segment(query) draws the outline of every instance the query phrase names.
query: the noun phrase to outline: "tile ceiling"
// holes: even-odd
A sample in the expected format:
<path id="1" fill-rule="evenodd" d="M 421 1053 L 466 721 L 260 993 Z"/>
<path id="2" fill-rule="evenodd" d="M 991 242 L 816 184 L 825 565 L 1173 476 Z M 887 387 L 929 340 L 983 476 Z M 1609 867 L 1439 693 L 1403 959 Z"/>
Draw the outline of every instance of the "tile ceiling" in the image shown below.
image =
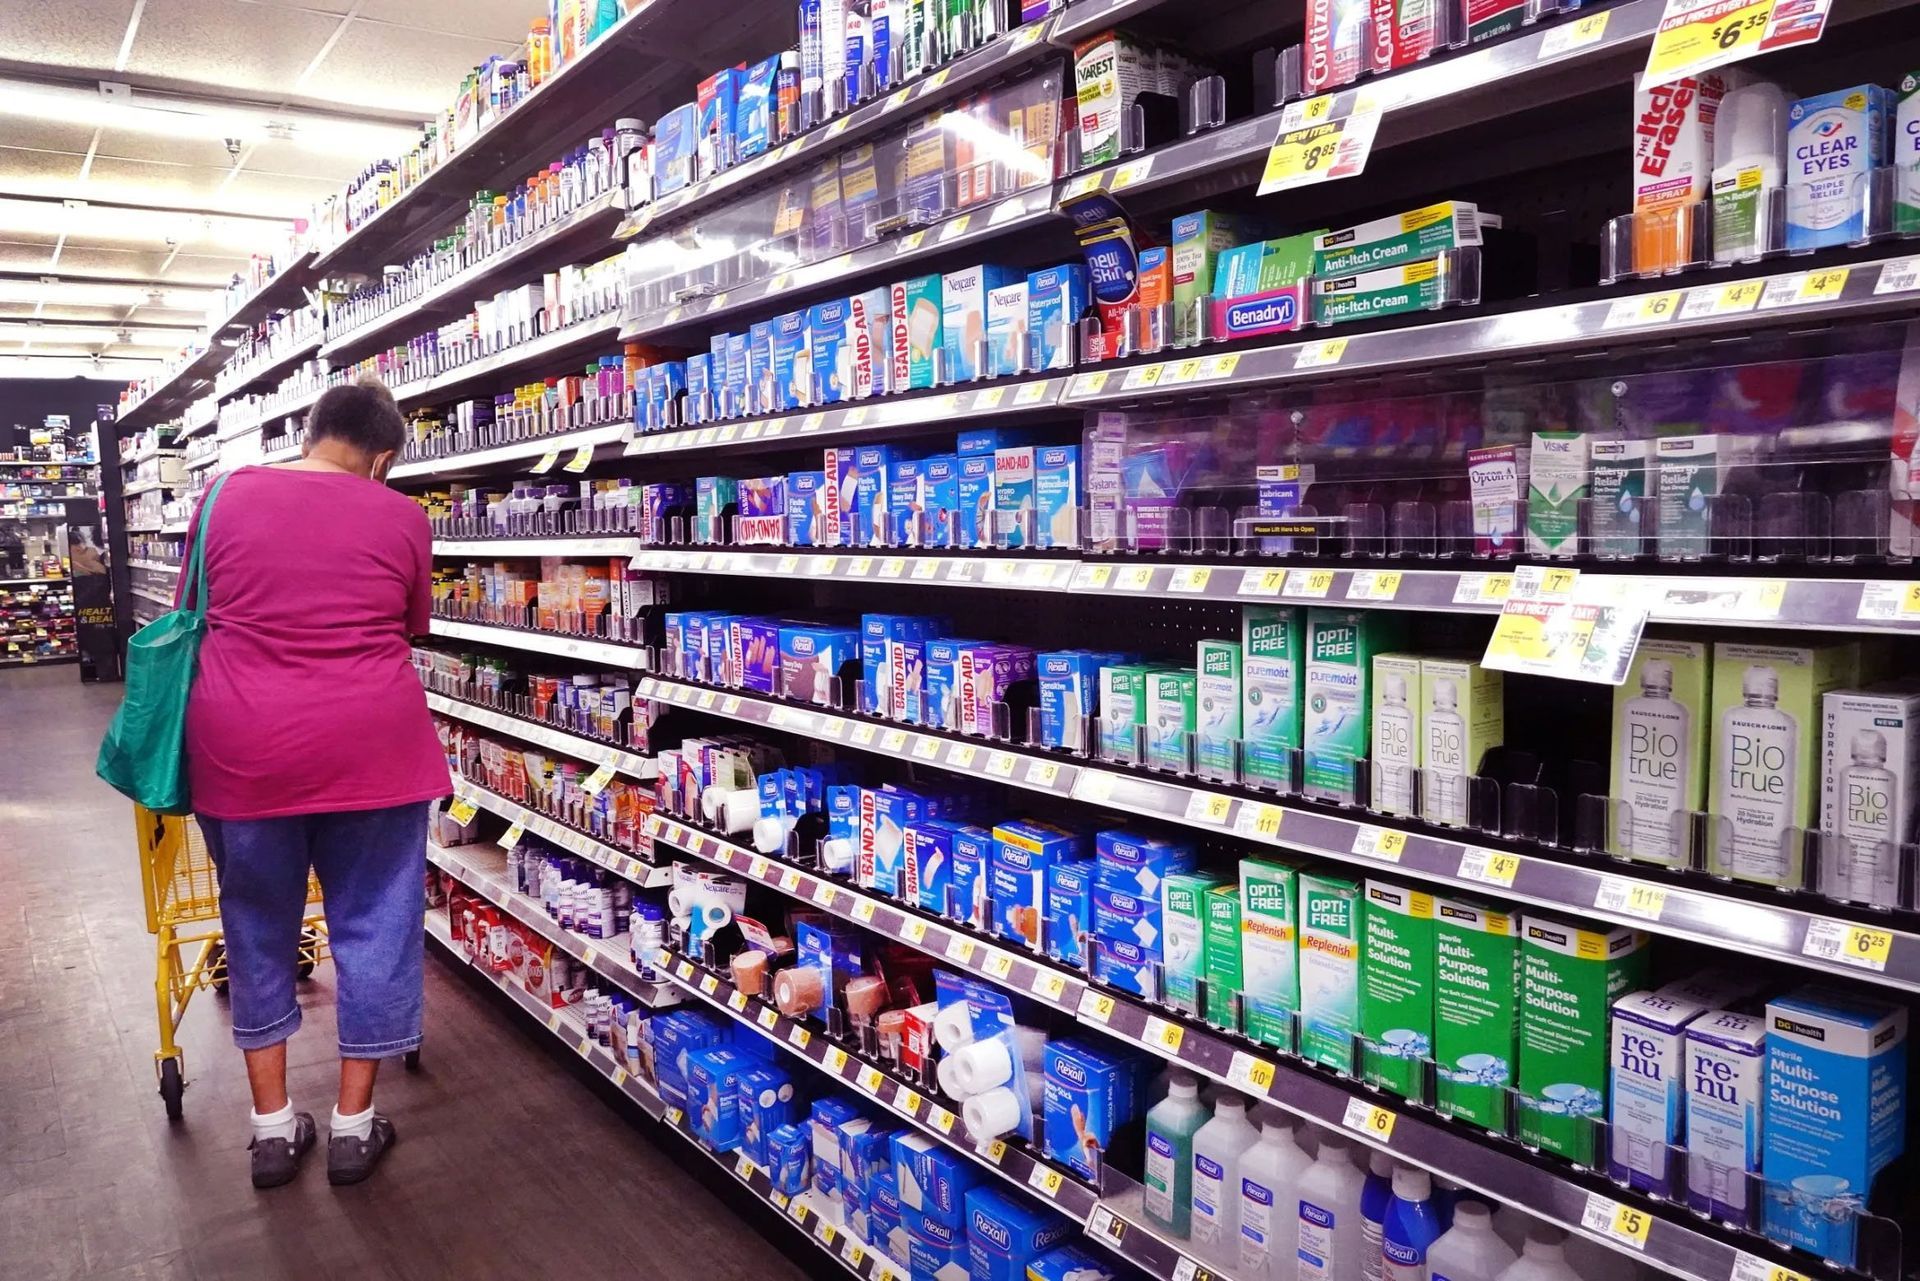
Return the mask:
<path id="1" fill-rule="evenodd" d="M 326 121 L 301 122 L 294 138 L 243 142 L 235 152 L 219 139 L 80 124 L 56 109 L 37 119 L 0 109 L 0 375 L 74 372 L 67 362 L 21 361 L 20 356 L 106 358 L 113 376 L 139 376 L 140 362 L 163 359 L 184 344 L 213 294 L 142 301 L 144 289 L 220 289 L 247 267 L 248 253 L 274 247 L 290 223 L 376 158 L 377 146 L 328 134 Z M 327 113 L 350 125 L 413 126 L 442 110 L 471 66 L 519 47 L 543 0 L 61 0 L 58 4 L 0 3 L 0 101 L 18 81 L 52 82 L 97 93 L 101 81 L 222 106 Z M 139 282 L 132 297 L 74 299 L 71 288 L 35 288 L 38 277 Z M 142 212 L 100 207 L 99 202 L 135 206 Z M 393 134 L 388 151 L 404 146 L 404 134 Z"/>

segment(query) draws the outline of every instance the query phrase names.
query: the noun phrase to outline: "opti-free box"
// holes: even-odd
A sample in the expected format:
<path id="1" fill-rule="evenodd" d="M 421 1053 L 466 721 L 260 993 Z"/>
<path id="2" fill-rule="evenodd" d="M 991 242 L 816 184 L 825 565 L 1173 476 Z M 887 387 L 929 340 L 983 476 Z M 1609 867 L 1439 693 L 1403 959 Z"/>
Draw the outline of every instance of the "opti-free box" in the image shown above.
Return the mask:
<path id="1" fill-rule="evenodd" d="M 1354 1071 L 1353 1050 L 1354 1035 L 1359 1029 L 1359 991 L 1361 942 L 1360 881 L 1328 874 L 1302 872 L 1298 878 L 1299 910 L 1299 973 L 1301 1028 L 1300 1054 L 1350 1075 Z"/>
<path id="2" fill-rule="evenodd" d="M 1161 921 L 1164 964 L 1164 1001 L 1195 1016 L 1202 1013 L 1199 998 L 1202 982 L 1207 978 L 1207 893 L 1223 883 L 1220 877 L 1207 873 L 1181 873 L 1168 877 L 1163 885 Z"/>
<path id="3" fill-rule="evenodd" d="M 1141 764 L 1145 757 L 1145 731 L 1147 711 L 1147 680 L 1153 669 L 1142 665 L 1120 664 L 1100 668 L 1099 743 L 1100 755 L 1105 759 L 1126 764 Z"/>
<path id="4" fill-rule="evenodd" d="M 1241 956 L 1245 1034 L 1252 1039 L 1290 1052 L 1294 1049 L 1293 1016 L 1299 1005 L 1297 893 L 1301 864 L 1269 859 L 1243 859 L 1240 864 Z"/>
<path id="5" fill-rule="evenodd" d="M 1303 653 L 1304 631 L 1301 611 L 1291 607 L 1243 606 L 1241 631 L 1243 766 L 1247 780 L 1292 789 L 1295 758 L 1301 743 L 1301 692 L 1305 668 Z"/>
<path id="6" fill-rule="evenodd" d="M 1762 1163 L 1770 1188 L 1790 1188 L 1792 1195 L 1766 1197 L 1762 1224 L 1769 1238 L 1849 1266 L 1854 1260 L 1856 1225 L 1850 1211 L 1871 1196 L 1876 1175 L 1905 1150 L 1908 1011 L 1811 984 L 1766 1004 L 1767 1061 Z"/>
<path id="7" fill-rule="evenodd" d="M 1238 883 L 1228 882 L 1210 889 L 1204 896 L 1206 941 L 1205 946 L 1207 990 L 1203 1015 L 1210 1024 L 1238 1031 L 1238 997 L 1242 987 L 1241 915 L 1240 890 Z"/>
<path id="8" fill-rule="evenodd" d="M 1396 621 L 1381 613 L 1314 609 L 1308 611 L 1304 688 L 1303 763 L 1305 793 L 1327 799 L 1351 801 L 1356 798 L 1356 763 L 1366 757 L 1369 748 L 1370 678 L 1373 656 L 1396 641 L 1401 632 Z"/>
<path id="9" fill-rule="evenodd" d="M 1185 772 L 1192 767 L 1192 743 L 1195 727 L 1196 678 L 1191 670 L 1153 672 L 1148 679 L 1147 732 L 1146 759 L 1149 767 Z"/>
<path id="10" fill-rule="evenodd" d="M 1222 779 L 1234 777 L 1239 761 L 1239 745 L 1242 735 L 1241 646 L 1235 641 L 1204 639 L 1198 642 L 1195 675 L 1195 748 L 1197 768 L 1203 778 Z"/>

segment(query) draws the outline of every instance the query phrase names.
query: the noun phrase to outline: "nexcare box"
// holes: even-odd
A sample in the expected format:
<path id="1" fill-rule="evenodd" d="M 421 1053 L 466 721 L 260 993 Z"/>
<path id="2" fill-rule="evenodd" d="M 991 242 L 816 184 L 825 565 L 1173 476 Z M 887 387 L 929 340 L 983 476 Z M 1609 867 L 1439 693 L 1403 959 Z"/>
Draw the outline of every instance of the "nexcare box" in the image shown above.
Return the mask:
<path id="1" fill-rule="evenodd" d="M 1608 1174 L 1615 1181 L 1664 1198 L 1673 1195 L 1676 1162 L 1671 1159 L 1671 1147 L 1682 1138 L 1686 1084 L 1686 1027 L 1708 1010 L 1705 1005 L 1674 994 L 1641 991 L 1621 997 L 1613 1005 L 1609 1089 L 1609 1131 Z"/>
<path id="2" fill-rule="evenodd" d="M 1359 1029 L 1361 928 L 1360 881 L 1330 874 L 1301 872 L 1298 879 L 1300 909 L 1298 978 L 1300 991 L 1301 1039 L 1299 1051 L 1304 1057 L 1348 1074 L 1354 1073 L 1354 1035 Z"/>
<path id="3" fill-rule="evenodd" d="M 982 362 L 988 358 L 988 292 L 1019 280 L 1024 282 L 1024 273 L 993 265 L 977 265 L 958 271 L 947 273 L 942 280 L 941 305 L 941 326 L 942 344 L 946 354 L 946 382 L 952 383 L 975 380 L 990 371 Z"/>
<path id="4" fill-rule="evenodd" d="M 1822 891 L 1879 907 L 1897 907 L 1901 847 L 1914 840 L 1916 788 L 1920 786 L 1920 688 L 1908 687 L 1881 691 L 1832 691 L 1823 696 L 1823 716 L 1820 831 L 1825 835 Z"/>
<path id="5" fill-rule="evenodd" d="M 1715 1009 L 1695 1018 L 1686 1029 L 1684 1145 L 1689 1166 L 1687 1201 L 1690 1208 L 1738 1226 L 1750 1226 L 1754 1211 L 1747 1198 L 1747 1176 L 1761 1168 L 1766 1022 L 1761 1016 Z"/>
<path id="6" fill-rule="evenodd" d="M 1301 611 L 1293 607 L 1243 606 L 1241 618 L 1243 772 L 1247 782 L 1290 790 L 1293 784 L 1294 756 L 1301 746 L 1302 692 L 1305 670 L 1303 645 L 1305 634 Z"/>
<path id="7" fill-rule="evenodd" d="M 1593 1120 L 1604 1112 L 1609 1071 L 1608 1013 L 1619 994 L 1643 985 L 1648 959 L 1648 935 L 1626 927 L 1600 932 L 1546 917 L 1529 915 L 1521 920 L 1521 1023 L 1519 1057 L 1520 1129 L 1522 1140 L 1585 1165 L 1595 1161 Z"/>
<path id="8" fill-rule="evenodd" d="M 1435 986 L 1435 900 L 1431 894 L 1386 881 L 1366 880 L 1362 911 L 1363 944 L 1359 998 L 1363 1081 L 1413 1100 L 1424 1099 L 1425 1062 L 1434 1056 Z"/>
<path id="9" fill-rule="evenodd" d="M 1366 757 L 1370 746 L 1369 715 L 1371 666 L 1374 655 L 1399 637 L 1397 621 L 1385 614 L 1312 608 L 1308 613 L 1303 701 L 1305 709 L 1302 743 L 1305 793 L 1310 796 L 1351 802 L 1357 799 L 1356 763 Z"/>
<path id="10" fill-rule="evenodd" d="M 1496 1131 L 1505 1131 L 1508 1114 L 1505 1095 L 1512 1082 L 1518 1034 L 1518 974 L 1517 919 L 1508 913 L 1472 899 L 1435 899 L 1435 1055 L 1437 1066 L 1436 1108 L 1444 1113 Z"/>
<path id="11" fill-rule="evenodd" d="M 1791 1195 L 1766 1198 L 1762 1224 L 1767 1237 L 1849 1266 L 1854 1261 L 1854 1227 L 1848 1208 L 1863 1205 L 1880 1170 L 1903 1153 L 1906 1133 L 1907 1009 L 1859 999 L 1832 989 L 1811 985 L 1768 1003 L 1766 1010 L 1767 1055 L 1762 1164 L 1770 1188 L 1789 1189 Z"/>
<path id="12" fill-rule="evenodd" d="M 1245 1036 L 1290 1052 L 1294 1049 L 1293 1017 L 1300 1004 L 1298 895 L 1301 863 L 1267 859 L 1243 859 L 1240 864 L 1241 964 Z"/>

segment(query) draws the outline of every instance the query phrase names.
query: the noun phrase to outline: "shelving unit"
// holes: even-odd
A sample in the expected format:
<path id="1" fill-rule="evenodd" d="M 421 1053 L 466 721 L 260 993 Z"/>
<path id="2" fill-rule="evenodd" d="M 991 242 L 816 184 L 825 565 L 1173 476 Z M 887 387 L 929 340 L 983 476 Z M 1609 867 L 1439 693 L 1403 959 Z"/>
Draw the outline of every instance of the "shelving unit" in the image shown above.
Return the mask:
<path id="1" fill-rule="evenodd" d="M 100 487 L 98 458 L 89 456 L 55 459 L 0 458 L 0 576 L 0 598 L 0 668 L 77 661 L 80 656 L 70 560 L 64 532 L 69 498 L 97 500 Z"/>

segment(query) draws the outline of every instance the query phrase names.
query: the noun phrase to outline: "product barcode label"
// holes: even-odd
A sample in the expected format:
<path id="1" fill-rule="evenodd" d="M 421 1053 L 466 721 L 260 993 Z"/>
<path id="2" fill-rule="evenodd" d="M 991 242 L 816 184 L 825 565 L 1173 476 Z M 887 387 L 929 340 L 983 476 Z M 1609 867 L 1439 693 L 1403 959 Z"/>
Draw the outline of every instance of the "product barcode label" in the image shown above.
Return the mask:
<path id="1" fill-rule="evenodd" d="M 1390 1140 L 1397 1114 L 1388 1109 L 1376 1106 L 1363 1099 L 1355 1098 L 1348 1101 L 1343 1117 L 1343 1125 L 1382 1143 Z"/>
<path id="2" fill-rule="evenodd" d="M 1874 291 L 1876 295 L 1905 292 L 1920 288 L 1920 257 L 1910 257 L 1883 263 Z"/>
<path id="3" fill-rule="evenodd" d="M 1805 1275 L 1783 1266 L 1744 1252 L 1737 1252 L 1729 1281 L 1809 1281 Z"/>
<path id="4" fill-rule="evenodd" d="M 1513 854 L 1482 849 L 1470 849 L 1463 853 L 1458 874 L 1463 878 L 1510 889 L 1520 866 L 1520 858 Z"/>
<path id="5" fill-rule="evenodd" d="M 1653 1217 L 1646 1212 L 1594 1193 L 1589 1196 L 1582 1215 L 1582 1226 L 1588 1230 L 1639 1250 L 1644 1250 Z"/>
<path id="6" fill-rule="evenodd" d="M 1405 849 L 1406 833 L 1384 829 L 1370 825 L 1360 825 L 1356 830 L 1352 850 L 1356 854 L 1397 863 Z"/>

